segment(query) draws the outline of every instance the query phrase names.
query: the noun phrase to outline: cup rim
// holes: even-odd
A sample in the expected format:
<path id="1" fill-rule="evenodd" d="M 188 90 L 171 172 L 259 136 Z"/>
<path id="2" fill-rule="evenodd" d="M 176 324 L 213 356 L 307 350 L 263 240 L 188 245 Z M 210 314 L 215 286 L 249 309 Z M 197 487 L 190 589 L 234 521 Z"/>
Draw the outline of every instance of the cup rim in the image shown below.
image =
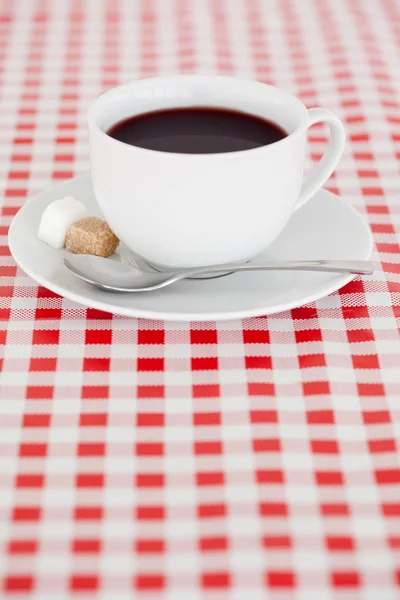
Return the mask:
<path id="1" fill-rule="evenodd" d="M 249 78 L 241 78 L 223 75 L 181 74 L 168 76 L 158 76 L 147 78 L 142 78 L 128 82 L 112 88 L 108 90 L 95 99 L 90 105 L 87 112 L 87 120 L 89 127 L 96 133 L 102 137 L 106 138 L 111 144 L 116 144 L 132 151 L 138 151 L 152 155 L 173 157 L 189 159 L 210 159 L 210 157 L 229 158 L 270 150 L 271 152 L 276 146 L 281 146 L 299 136 L 304 130 L 308 124 L 307 108 L 297 97 L 283 89 L 260 81 Z M 298 104 L 301 109 L 302 114 L 299 123 L 291 133 L 289 133 L 282 139 L 267 145 L 260 146 L 256 148 L 228 152 L 208 153 L 191 153 L 167 152 L 160 150 L 149 149 L 133 145 L 127 144 L 110 136 L 100 128 L 96 121 L 95 112 L 104 100 L 143 81 L 157 81 L 164 82 L 176 80 L 206 79 L 211 80 L 228 80 L 244 84 L 255 84 L 275 90 Z"/>

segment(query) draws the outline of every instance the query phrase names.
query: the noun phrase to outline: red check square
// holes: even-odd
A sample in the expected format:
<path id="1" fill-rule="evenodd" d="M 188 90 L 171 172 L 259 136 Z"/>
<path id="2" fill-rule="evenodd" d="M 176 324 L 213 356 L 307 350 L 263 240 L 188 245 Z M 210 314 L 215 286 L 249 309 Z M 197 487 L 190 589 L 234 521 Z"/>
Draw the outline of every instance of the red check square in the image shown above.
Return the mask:
<path id="1" fill-rule="evenodd" d="M 215 537 L 204 537 L 199 540 L 199 546 L 200 550 L 204 552 L 225 551 L 228 547 L 228 541 L 226 537 L 222 536 L 217 536 Z"/>
<path id="2" fill-rule="evenodd" d="M 137 370 L 145 372 L 148 371 L 164 371 L 164 358 L 138 358 L 137 365 Z"/>
<path id="3" fill-rule="evenodd" d="M 203 504 L 198 507 L 198 514 L 199 518 L 215 518 L 225 516 L 226 512 L 226 506 L 223 504 Z"/>
<path id="4" fill-rule="evenodd" d="M 332 584 L 334 587 L 345 588 L 352 588 L 359 587 L 361 584 L 359 575 L 357 572 L 347 571 L 339 572 L 332 573 Z"/>
<path id="5" fill-rule="evenodd" d="M 83 364 L 83 370 L 87 372 L 95 372 L 99 371 L 101 372 L 110 370 L 110 358 L 85 358 Z"/>
<path id="6" fill-rule="evenodd" d="M 196 371 L 207 370 L 218 370 L 218 357 L 210 357 L 208 358 L 191 358 L 191 364 L 192 370 Z"/>
<path id="7" fill-rule="evenodd" d="M 75 509 L 74 518 L 78 521 L 84 520 L 95 521 L 100 521 L 103 517 L 103 511 L 102 507 L 94 506 L 80 506 Z"/>
<path id="8" fill-rule="evenodd" d="M 76 575 L 71 577 L 69 584 L 70 589 L 75 592 L 83 591 L 81 592 L 90 591 L 96 591 L 99 587 L 100 581 L 99 583 L 99 578 L 95 575 Z"/>
<path id="9" fill-rule="evenodd" d="M 330 395 L 330 387 L 329 382 L 325 381 L 316 381 L 314 382 L 307 382 L 303 383 L 304 396 L 323 395 Z"/>
<path id="10" fill-rule="evenodd" d="M 78 554 L 96 554 L 100 553 L 101 549 L 101 544 L 100 540 L 94 539 L 77 539 L 73 540 L 72 547 L 72 552 Z"/>
<path id="11" fill-rule="evenodd" d="M 354 550 L 355 545 L 354 544 L 354 540 L 349 536 L 327 536 L 326 541 L 327 548 L 331 551 L 336 551 L 340 552 L 345 551 L 350 551 Z"/>
<path id="12" fill-rule="evenodd" d="M 204 385 L 193 385 L 193 398 L 205 398 L 220 397 L 220 386 L 217 384 L 208 384 Z"/>
<path id="13" fill-rule="evenodd" d="M 7 551 L 11 554 L 33 554 L 37 552 L 39 546 L 37 540 L 28 540 L 30 539 L 25 540 L 9 540 Z"/>
<path id="14" fill-rule="evenodd" d="M 295 331 L 296 342 L 299 343 L 313 342 L 322 341 L 322 332 L 318 329 L 308 329 L 304 330 Z"/>
<path id="15" fill-rule="evenodd" d="M 270 356 L 249 356 L 245 358 L 245 363 L 246 369 L 272 369 L 272 360 Z"/>
<path id="16" fill-rule="evenodd" d="M 217 344 L 217 330 L 190 330 L 190 340 L 191 344 Z"/>
<path id="17" fill-rule="evenodd" d="M 160 539 L 138 539 L 135 544 L 134 548 L 135 552 L 139 553 L 150 554 L 160 554 L 165 552 L 166 546 L 164 540 Z"/>
<path id="18" fill-rule="evenodd" d="M 143 344 L 164 344 L 165 334 L 164 329 L 160 330 L 138 330 L 138 344 L 142 345 Z"/>
<path id="19" fill-rule="evenodd" d="M 103 345 L 107 344 L 111 344 L 112 340 L 112 330 L 106 329 L 87 329 L 85 333 L 85 343 L 88 344 L 98 345 L 99 344 Z"/>
<path id="20" fill-rule="evenodd" d="M 230 587 L 231 583 L 231 579 L 229 573 L 223 572 L 219 572 L 215 573 L 205 573 L 202 575 L 201 582 L 203 588 L 210 589 L 225 589 Z"/>
<path id="21" fill-rule="evenodd" d="M 339 450 L 338 442 L 335 440 L 311 440 L 311 446 L 313 453 L 320 454 L 338 454 Z"/>
<path id="22" fill-rule="evenodd" d="M 159 574 L 155 575 L 145 574 L 147 575 L 138 575 L 135 579 L 134 586 L 139 590 L 160 590 L 164 588 L 166 581 L 164 576 Z"/>
<path id="23" fill-rule="evenodd" d="M 281 571 L 271 571 L 266 574 L 266 581 L 267 585 L 271 588 L 294 588 L 296 584 L 295 578 L 295 574 L 291 572 Z"/>
<path id="24" fill-rule="evenodd" d="M 194 413 L 193 418 L 194 425 L 219 425 L 221 422 L 221 417 L 220 413 Z"/>
<path id="25" fill-rule="evenodd" d="M 60 331 L 58 330 L 37 330 L 39 329 L 33 331 L 32 343 L 36 345 L 56 345 L 59 343 L 59 339 Z"/>
<path id="26" fill-rule="evenodd" d="M 80 415 L 80 426 L 85 427 L 103 427 L 107 425 L 107 414 L 101 413 L 84 413 Z"/>
<path id="27" fill-rule="evenodd" d="M 281 452 L 281 444 L 279 439 L 254 439 L 253 442 L 253 452 Z"/>
<path id="28" fill-rule="evenodd" d="M 270 334 L 268 330 L 251 330 L 243 329 L 243 342 L 246 344 L 270 344 Z"/>
<path id="29" fill-rule="evenodd" d="M 31 576 L 17 575 L 19 576 L 9 576 L 5 578 L 4 585 L 4 591 L 12 593 L 27 592 L 31 592 L 34 588 L 34 578 Z"/>

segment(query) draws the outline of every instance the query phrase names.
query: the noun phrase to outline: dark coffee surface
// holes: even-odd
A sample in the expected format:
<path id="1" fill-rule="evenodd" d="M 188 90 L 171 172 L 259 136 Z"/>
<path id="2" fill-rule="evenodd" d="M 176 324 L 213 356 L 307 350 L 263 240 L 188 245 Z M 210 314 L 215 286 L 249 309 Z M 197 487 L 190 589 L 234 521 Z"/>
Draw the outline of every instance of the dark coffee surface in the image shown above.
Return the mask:
<path id="1" fill-rule="evenodd" d="M 249 114 L 236 111 L 209 107 L 184 108 L 171 109 L 142 114 L 128 118 L 114 125 L 107 133 L 112 137 L 120 141 L 137 147 L 166 152 L 190 154 L 202 154 L 232 152 L 251 149 L 271 144 L 286 137 L 287 133 L 277 124 Z"/>

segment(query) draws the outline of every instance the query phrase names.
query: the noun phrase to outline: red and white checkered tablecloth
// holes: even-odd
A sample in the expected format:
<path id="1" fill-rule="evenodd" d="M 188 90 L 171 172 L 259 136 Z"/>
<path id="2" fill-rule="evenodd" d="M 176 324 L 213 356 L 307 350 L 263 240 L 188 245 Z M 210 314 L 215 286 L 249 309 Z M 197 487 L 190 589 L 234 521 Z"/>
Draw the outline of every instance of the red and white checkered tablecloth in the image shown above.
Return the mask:
<path id="1" fill-rule="evenodd" d="M 1 349 L 0 448 L 0 593 L 1 599 L 76 600 L 395 600 L 400 598 L 400 91 L 400 2 L 391 0 L 0 0 L 0 154 L 2 195 L 0 225 L 0 337 Z M 347 152 L 327 187 L 348 199 L 369 221 L 376 243 L 373 257 L 382 269 L 366 281 L 357 280 L 331 296 L 290 312 L 241 322 L 176 324 L 123 318 L 80 307 L 37 286 L 14 264 L 7 246 L 7 230 L 13 216 L 26 199 L 57 182 L 89 170 L 85 114 L 88 104 L 105 89 L 136 78 L 178 72 L 218 73 L 248 76 L 289 89 L 310 106 L 319 105 L 333 110 L 344 120 L 348 134 Z M 325 130 L 316 128 L 310 132 L 310 157 L 319 158 L 326 142 Z"/>

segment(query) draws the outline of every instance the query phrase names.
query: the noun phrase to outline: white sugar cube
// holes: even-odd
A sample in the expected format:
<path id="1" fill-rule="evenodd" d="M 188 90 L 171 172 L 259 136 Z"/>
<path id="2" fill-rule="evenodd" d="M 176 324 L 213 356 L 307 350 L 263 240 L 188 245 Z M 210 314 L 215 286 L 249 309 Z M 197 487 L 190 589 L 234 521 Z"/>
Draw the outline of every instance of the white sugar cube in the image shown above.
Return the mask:
<path id="1" fill-rule="evenodd" d="M 68 227 L 77 221 L 88 216 L 88 214 L 84 204 L 70 196 L 69 196 L 50 203 L 43 213 L 39 227 L 38 234 L 38 238 L 53 247 L 58 249 L 64 247 Z"/>

